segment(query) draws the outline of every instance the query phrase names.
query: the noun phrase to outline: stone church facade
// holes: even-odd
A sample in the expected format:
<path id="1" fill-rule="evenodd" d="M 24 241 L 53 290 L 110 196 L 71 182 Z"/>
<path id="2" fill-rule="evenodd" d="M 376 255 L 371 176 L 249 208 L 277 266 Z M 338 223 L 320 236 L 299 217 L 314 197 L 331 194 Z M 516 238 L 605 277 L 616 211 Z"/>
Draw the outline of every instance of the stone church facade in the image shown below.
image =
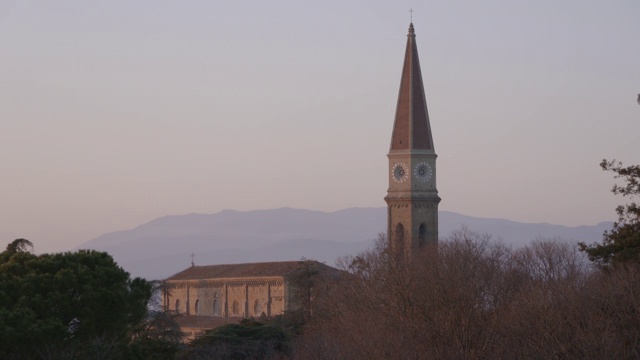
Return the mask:
<path id="1" fill-rule="evenodd" d="M 338 277 L 341 271 L 315 261 L 299 261 L 193 266 L 166 279 L 165 284 L 166 290 L 163 295 L 164 309 L 179 314 L 177 322 L 190 339 L 206 330 L 229 323 L 237 323 L 240 319 L 251 317 L 258 318 L 263 316 L 270 317 L 283 314 L 285 311 L 296 310 L 294 277 L 306 268 L 312 267 L 315 275 L 323 277 Z"/>

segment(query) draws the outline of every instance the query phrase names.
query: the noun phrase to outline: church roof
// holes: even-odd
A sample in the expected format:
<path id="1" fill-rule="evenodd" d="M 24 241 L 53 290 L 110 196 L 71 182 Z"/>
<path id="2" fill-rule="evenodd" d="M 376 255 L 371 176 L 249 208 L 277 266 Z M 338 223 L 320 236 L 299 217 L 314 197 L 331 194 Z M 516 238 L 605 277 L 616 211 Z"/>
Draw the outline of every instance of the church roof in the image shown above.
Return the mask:
<path id="1" fill-rule="evenodd" d="M 423 84 L 413 24 L 411 23 L 409 29 L 401 80 L 392 138 L 390 150 L 434 150 L 433 142 Z"/>
<path id="2" fill-rule="evenodd" d="M 230 278 L 263 277 L 275 277 L 280 276 L 285 277 L 304 265 L 306 261 L 287 261 L 283 262 L 271 262 L 255 263 L 233 264 L 227 264 L 200 266 L 193 266 L 168 278 L 167 280 L 198 280 L 207 279 Z M 313 260 L 314 266 L 319 266 L 321 271 L 328 270 L 338 272 L 338 270 Z"/>

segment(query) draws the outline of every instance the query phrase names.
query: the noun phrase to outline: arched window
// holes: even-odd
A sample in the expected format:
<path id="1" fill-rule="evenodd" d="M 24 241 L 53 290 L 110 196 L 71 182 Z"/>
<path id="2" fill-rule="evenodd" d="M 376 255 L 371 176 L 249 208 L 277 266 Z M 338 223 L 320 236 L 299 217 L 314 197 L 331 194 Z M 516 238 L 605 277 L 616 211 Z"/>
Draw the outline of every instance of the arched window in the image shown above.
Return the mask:
<path id="1" fill-rule="evenodd" d="M 213 303 L 213 313 L 215 316 L 219 316 L 220 314 L 220 303 L 218 299 L 216 298 Z"/>
<path id="2" fill-rule="evenodd" d="M 404 227 L 402 223 L 398 223 L 396 227 L 395 236 L 395 240 L 396 250 L 397 254 L 401 256 L 404 255 L 405 242 L 404 239 Z"/>
<path id="3" fill-rule="evenodd" d="M 256 299 L 254 305 L 254 315 L 256 316 L 260 316 L 262 312 L 262 305 L 258 299 Z"/>
<path id="4" fill-rule="evenodd" d="M 239 304 L 237 300 L 234 300 L 232 306 L 232 313 L 233 315 L 238 316 L 239 314 Z"/>
<path id="5" fill-rule="evenodd" d="M 178 299 L 176 299 L 175 304 L 175 309 L 176 313 L 180 313 L 180 300 Z"/>
<path id="6" fill-rule="evenodd" d="M 199 313 L 199 300 L 198 298 L 195 302 L 194 311 L 195 315 L 198 315 Z"/>
<path id="7" fill-rule="evenodd" d="M 422 223 L 419 228 L 419 246 L 422 247 L 425 245 L 426 245 L 426 227 L 424 223 Z"/>

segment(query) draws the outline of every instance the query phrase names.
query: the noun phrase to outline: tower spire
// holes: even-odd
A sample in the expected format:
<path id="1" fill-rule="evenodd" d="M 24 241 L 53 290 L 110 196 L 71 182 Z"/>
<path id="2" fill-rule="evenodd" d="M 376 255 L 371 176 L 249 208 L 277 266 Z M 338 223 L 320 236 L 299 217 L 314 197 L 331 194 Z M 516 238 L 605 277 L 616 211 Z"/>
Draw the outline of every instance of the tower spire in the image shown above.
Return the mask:
<path id="1" fill-rule="evenodd" d="M 434 151 L 433 141 L 431 131 L 420 66 L 416 41 L 416 37 L 413 24 L 411 23 L 408 31 L 404 62 L 398 99 L 391 145 L 390 150 L 429 150 Z"/>
<path id="2" fill-rule="evenodd" d="M 410 22 L 400 85 L 389 154 L 389 187 L 385 200 L 388 206 L 388 237 L 391 247 L 399 254 L 410 257 L 413 251 L 428 244 L 438 244 L 438 205 L 440 201 L 436 186 L 436 158 L 424 90 L 413 24 Z"/>

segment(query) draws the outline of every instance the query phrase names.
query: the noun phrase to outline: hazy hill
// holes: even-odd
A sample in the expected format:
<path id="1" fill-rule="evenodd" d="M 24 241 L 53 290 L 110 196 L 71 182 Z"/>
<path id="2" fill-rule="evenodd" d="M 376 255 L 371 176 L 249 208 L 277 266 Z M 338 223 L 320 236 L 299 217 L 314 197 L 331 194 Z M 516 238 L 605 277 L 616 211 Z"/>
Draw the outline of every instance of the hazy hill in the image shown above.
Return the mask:
<path id="1" fill-rule="evenodd" d="M 304 257 L 318 260 L 332 265 L 337 257 L 357 253 L 368 248 L 379 233 L 386 231 L 386 208 L 352 208 L 329 213 L 317 211 L 284 208 L 280 209 L 249 211 L 243 212 L 228 210 L 215 214 L 193 214 L 161 217 L 130 230 L 107 233 L 78 247 L 110 252 L 117 262 L 133 275 L 152 279 L 165 278 L 190 265 L 190 254 L 194 252 L 196 265 L 265 261 L 294 260 Z M 441 210 L 439 219 L 441 239 L 465 225 L 475 231 L 492 234 L 495 238 L 502 238 L 505 243 L 519 246 L 539 237 L 559 237 L 567 240 L 592 242 L 601 240 L 602 233 L 611 227 L 611 223 L 604 222 L 594 226 L 567 227 L 562 225 L 520 223 L 508 220 L 476 218 Z"/>

